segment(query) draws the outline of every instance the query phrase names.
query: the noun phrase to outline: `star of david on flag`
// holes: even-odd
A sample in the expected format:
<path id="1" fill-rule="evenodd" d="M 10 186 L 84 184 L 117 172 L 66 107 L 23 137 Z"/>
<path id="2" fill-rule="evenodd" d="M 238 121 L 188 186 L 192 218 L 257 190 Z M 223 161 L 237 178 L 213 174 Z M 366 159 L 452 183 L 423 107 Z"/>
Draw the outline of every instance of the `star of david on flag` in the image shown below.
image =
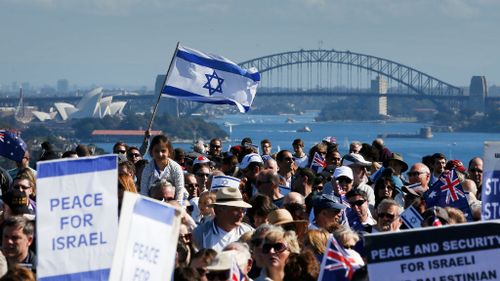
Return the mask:
<path id="1" fill-rule="evenodd" d="M 471 210 L 456 171 L 452 169 L 441 174 L 439 178 L 424 194 L 424 198 L 426 202 L 427 208 L 437 206 L 444 207 L 448 206 L 453 207 L 459 209 L 463 212 L 465 216 L 468 221 L 472 221 L 472 217 Z"/>
<path id="2" fill-rule="evenodd" d="M 21 162 L 27 149 L 26 143 L 14 133 L 6 130 L 0 130 L 0 155 L 17 162 Z"/>
<path id="3" fill-rule="evenodd" d="M 218 104 L 228 104 L 237 106 L 240 112 L 247 112 L 250 108 L 255 96 L 258 85 L 260 81 L 260 75 L 256 68 L 244 69 L 235 63 L 223 57 L 205 53 L 183 46 L 179 45 L 175 52 L 173 59 L 161 91 L 162 96 L 205 103 Z"/>
<path id="4" fill-rule="evenodd" d="M 212 95 L 216 92 L 223 93 L 222 90 L 222 85 L 224 81 L 224 79 L 218 77 L 218 76 L 214 69 L 213 74 L 209 75 L 210 74 L 205 74 L 206 77 L 208 81 L 207 82 L 203 87 L 209 90 L 209 94 Z M 212 85 L 212 80 L 213 81 L 215 81 L 213 83 L 216 83 L 215 89 Z"/>
<path id="5" fill-rule="evenodd" d="M 355 271 L 361 267 L 351 255 L 345 250 L 343 246 L 338 243 L 336 239 L 332 236 L 328 242 L 328 246 L 323 257 L 319 276 L 318 281 L 336 280 L 337 281 L 351 280 L 353 275 Z"/>

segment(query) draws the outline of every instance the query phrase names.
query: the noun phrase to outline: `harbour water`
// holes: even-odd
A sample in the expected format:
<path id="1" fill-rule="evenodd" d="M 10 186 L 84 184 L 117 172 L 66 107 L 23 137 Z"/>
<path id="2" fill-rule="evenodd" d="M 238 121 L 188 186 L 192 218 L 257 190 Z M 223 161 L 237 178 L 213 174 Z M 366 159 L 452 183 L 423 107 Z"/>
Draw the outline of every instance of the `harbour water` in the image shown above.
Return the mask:
<path id="1" fill-rule="evenodd" d="M 273 147 L 273 152 L 277 152 L 278 148 L 283 149 L 292 149 L 292 141 L 297 138 L 304 140 L 307 151 L 314 144 L 319 142 L 326 136 L 336 137 L 339 148 L 342 154 L 346 153 L 350 142 L 356 140 L 370 144 L 379 134 L 394 133 L 413 134 L 428 124 L 416 123 L 381 121 L 366 122 L 354 121 L 341 121 L 315 122 L 314 118 L 318 112 L 312 111 L 301 115 L 259 115 L 237 114 L 226 115 L 221 118 L 212 119 L 207 121 L 217 123 L 230 134 L 230 140 L 223 144 L 225 150 L 234 145 L 238 145 L 244 137 L 251 137 L 255 145 L 259 145 L 262 139 L 267 138 L 271 140 Z M 430 139 L 416 138 L 385 138 L 386 145 L 391 151 L 400 153 L 409 164 L 419 162 L 423 156 L 439 152 L 444 153 L 448 159 L 458 159 L 466 164 L 473 157 L 483 155 L 484 141 L 500 141 L 500 133 L 469 133 L 459 132 L 447 133 L 433 132 L 434 137 Z M 186 149 L 191 149 L 192 144 L 184 143 L 178 143 L 173 146 Z M 111 151 L 112 144 L 96 144 L 107 151 Z M 306 126 L 310 128 L 312 132 L 296 132 Z"/>

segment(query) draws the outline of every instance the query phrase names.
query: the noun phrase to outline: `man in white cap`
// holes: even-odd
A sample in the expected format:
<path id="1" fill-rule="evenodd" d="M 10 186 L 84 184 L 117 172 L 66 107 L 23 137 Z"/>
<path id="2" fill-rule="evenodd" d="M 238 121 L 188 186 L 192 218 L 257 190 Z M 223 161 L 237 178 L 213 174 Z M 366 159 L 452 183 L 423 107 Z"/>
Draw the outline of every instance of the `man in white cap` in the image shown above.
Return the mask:
<path id="1" fill-rule="evenodd" d="M 256 185 L 257 177 L 260 171 L 264 170 L 264 162 L 262 158 L 259 154 L 255 153 L 251 153 L 244 156 L 241 162 L 239 167 L 243 174 L 246 180 L 245 185 L 244 192 L 248 198 L 250 198 L 257 193 Z"/>
<path id="2" fill-rule="evenodd" d="M 244 214 L 243 209 L 251 208 L 251 205 L 243 201 L 242 195 L 236 185 L 237 181 L 226 181 L 228 185 L 217 189 L 216 200 L 213 204 L 215 215 L 213 220 L 208 220 L 194 229 L 193 234 L 194 245 L 199 249 L 206 248 L 211 248 L 219 252 L 230 243 L 238 240 L 243 233 L 253 230 L 253 228 L 247 224 L 242 222 Z"/>
<path id="3" fill-rule="evenodd" d="M 373 164 L 370 162 L 365 160 L 361 154 L 351 153 L 344 156 L 342 161 L 342 165 L 351 168 L 353 173 L 353 189 L 359 189 L 363 191 L 367 194 L 368 199 L 368 203 L 371 208 L 374 208 L 375 201 L 375 197 L 373 189 L 368 185 L 366 183 L 368 179 L 367 176 L 367 169 Z"/>

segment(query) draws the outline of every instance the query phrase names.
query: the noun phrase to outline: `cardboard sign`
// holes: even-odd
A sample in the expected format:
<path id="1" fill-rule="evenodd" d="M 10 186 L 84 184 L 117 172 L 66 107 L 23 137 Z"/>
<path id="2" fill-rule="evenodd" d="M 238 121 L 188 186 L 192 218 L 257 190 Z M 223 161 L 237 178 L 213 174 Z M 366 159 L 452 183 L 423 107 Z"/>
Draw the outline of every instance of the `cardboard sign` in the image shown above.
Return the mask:
<path id="1" fill-rule="evenodd" d="M 415 281 L 492 280 L 500 280 L 500 269 L 497 264 L 500 257 L 500 222 L 491 222 L 471 223 L 438 227 L 431 227 L 397 232 L 370 234 L 365 237 L 366 245 L 365 245 L 368 255 L 368 266 L 369 280 L 374 281 L 390 280 L 399 281 Z"/>
<path id="2" fill-rule="evenodd" d="M 38 261 L 37 270 L 38 280 L 107 280 L 111 266 L 118 224 L 117 189 L 117 155 L 106 155 L 104 156 L 38 162 L 37 169 L 37 247 Z"/>
<path id="3" fill-rule="evenodd" d="M 180 224 L 180 211 L 174 207 L 153 199 L 148 198 L 138 194 L 126 192 L 123 200 L 117 244 L 109 281 L 115 281 L 134 280 L 141 281 L 170 280 L 175 266 L 176 251 Z"/>

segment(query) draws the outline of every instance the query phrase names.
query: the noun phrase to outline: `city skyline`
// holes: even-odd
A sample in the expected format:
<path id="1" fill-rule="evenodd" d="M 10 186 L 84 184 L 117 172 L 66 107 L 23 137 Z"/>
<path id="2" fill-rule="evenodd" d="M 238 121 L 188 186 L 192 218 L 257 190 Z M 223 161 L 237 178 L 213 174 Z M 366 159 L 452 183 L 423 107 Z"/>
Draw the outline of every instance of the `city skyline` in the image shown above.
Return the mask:
<path id="1" fill-rule="evenodd" d="M 485 75 L 489 85 L 500 85 L 500 58 L 495 54 L 500 41 L 500 20 L 497 16 L 500 6 L 500 2 L 489 0 L 468 1 L 464 0 L 422 1 L 360 0 L 356 1 L 340 0 L 240 1 L 218 0 L 211 1 L 109 0 L 78 1 L 74 0 L 0 0 L 0 24 L 6 28 L 0 29 L 0 35 L 5 43 L 0 45 L 0 84 L 29 82 L 32 86 L 55 85 L 58 79 L 67 79 L 71 85 L 115 85 L 154 88 L 155 76 L 166 72 L 177 41 L 196 49 L 224 56 L 238 62 L 276 53 L 304 49 L 326 49 L 347 50 L 389 59 L 412 67 L 457 86 L 468 86 L 472 75 Z"/>

